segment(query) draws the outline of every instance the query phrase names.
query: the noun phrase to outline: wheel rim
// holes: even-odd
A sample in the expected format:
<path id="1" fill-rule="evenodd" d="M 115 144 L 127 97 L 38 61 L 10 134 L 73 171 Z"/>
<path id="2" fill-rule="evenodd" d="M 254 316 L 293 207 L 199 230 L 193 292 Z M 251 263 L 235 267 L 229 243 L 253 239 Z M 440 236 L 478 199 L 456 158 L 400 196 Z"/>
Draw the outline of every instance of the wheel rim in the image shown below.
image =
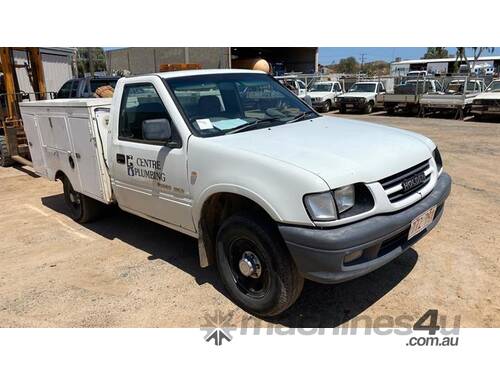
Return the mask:
<path id="1" fill-rule="evenodd" d="M 232 241 L 226 248 L 225 254 L 232 274 L 234 283 L 241 292 L 246 295 L 253 298 L 261 298 L 265 296 L 270 284 L 270 274 L 267 266 L 259 254 L 261 253 L 258 245 L 251 239 L 241 237 Z"/>

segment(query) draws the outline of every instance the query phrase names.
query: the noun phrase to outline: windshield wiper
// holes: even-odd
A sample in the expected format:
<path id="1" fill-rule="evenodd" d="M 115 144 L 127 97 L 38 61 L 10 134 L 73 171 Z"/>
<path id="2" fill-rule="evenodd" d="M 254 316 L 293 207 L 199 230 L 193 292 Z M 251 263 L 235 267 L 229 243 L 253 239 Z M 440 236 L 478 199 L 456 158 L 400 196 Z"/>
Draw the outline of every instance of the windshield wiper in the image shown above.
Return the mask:
<path id="1" fill-rule="evenodd" d="M 267 118 L 261 119 L 250 122 L 251 123 L 244 124 L 233 129 L 225 133 L 226 134 L 232 134 L 248 130 L 255 128 L 264 123 L 278 121 L 282 119 L 281 117 L 269 117 Z"/>
<path id="2" fill-rule="evenodd" d="M 313 113 L 315 112 L 310 110 L 308 111 L 302 112 L 298 114 L 293 118 L 291 120 L 287 121 L 287 123 L 291 123 L 299 121 L 303 119 L 308 115 Z"/>

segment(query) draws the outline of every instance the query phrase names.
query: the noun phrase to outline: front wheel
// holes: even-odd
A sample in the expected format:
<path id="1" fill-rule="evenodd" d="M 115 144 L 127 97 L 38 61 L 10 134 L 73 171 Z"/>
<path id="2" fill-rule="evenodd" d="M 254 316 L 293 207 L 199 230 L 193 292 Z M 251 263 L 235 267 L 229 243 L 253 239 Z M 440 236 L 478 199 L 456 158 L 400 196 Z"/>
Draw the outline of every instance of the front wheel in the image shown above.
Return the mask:
<path id="1" fill-rule="evenodd" d="M 368 103 L 365 108 L 364 113 L 366 114 L 370 114 L 373 110 L 373 104 L 372 102 L 368 102 Z"/>
<path id="2" fill-rule="evenodd" d="M 80 223 L 84 223 L 89 222 L 97 218 L 101 211 L 101 204 L 95 200 L 80 193 L 74 190 L 71 183 L 67 177 L 63 177 L 62 181 L 63 185 L 64 194 L 64 198 L 67 205 L 70 210 L 70 214 L 73 220 Z"/>
<path id="3" fill-rule="evenodd" d="M 328 99 L 325 103 L 323 110 L 325 112 L 327 112 L 331 111 L 332 105 L 331 101 L 329 100 Z"/>
<path id="4" fill-rule="evenodd" d="M 234 215 L 225 220 L 218 232 L 216 242 L 216 257 L 218 270 L 223 283 L 232 299 L 245 310 L 256 315 L 265 316 L 275 316 L 289 308 L 296 300 L 302 291 L 304 279 L 299 273 L 290 255 L 286 249 L 273 224 L 262 218 Z"/>

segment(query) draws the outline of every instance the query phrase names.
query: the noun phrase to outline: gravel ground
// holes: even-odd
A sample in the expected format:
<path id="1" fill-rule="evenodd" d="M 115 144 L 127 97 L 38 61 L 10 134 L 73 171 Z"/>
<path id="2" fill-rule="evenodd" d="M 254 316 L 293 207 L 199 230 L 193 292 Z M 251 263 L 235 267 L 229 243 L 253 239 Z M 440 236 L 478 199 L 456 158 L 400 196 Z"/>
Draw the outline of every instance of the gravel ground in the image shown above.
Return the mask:
<path id="1" fill-rule="evenodd" d="M 233 323 L 246 322 L 250 317 L 234 305 L 226 296 L 213 267 L 206 269 L 199 268 L 196 243 L 193 239 L 150 222 L 116 210 L 97 222 L 82 226 L 69 219 L 63 200 L 61 184 L 38 178 L 27 168 L 0 169 L 0 220 L 3 229 L 0 239 L 0 327 L 198 327 L 204 323 L 207 315 L 233 313 Z M 416 131 L 429 136 L 439 145 L 447 171 L 453 178 L 452 193 L 447 203 L 442 221 L 434 231 L 393 262 L 362 278 L 342 284 L 328 286 L 307 282 L 299 301 L 281 317 L 259 323 L 265 326 L 271 324 L 287 326 L 335 326 L 352 324 L 385 326 L 398 325 L 396 318 L 407 317 L 407 322 L 413 322 L 429 309 L 437 309 L 443 318 L 440 325 L 453 326 L 458 315 L 461 327 L 500 327 L 500 243 L 500 190 L 498 174 L 500 169 L 500 124 L 469 122 L 441 119 L 423 119 L 372 114 L 344 116 Z"/>

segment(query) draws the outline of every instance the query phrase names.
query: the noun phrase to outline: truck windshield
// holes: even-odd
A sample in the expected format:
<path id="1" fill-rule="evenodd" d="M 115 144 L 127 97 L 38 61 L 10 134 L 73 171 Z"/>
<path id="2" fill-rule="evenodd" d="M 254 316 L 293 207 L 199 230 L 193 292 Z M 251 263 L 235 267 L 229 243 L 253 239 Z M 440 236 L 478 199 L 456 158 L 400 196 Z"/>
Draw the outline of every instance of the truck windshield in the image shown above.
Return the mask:
<path id="1" fill-rule="evenodd" d="M 313 92 L 330 92 L 332 89 L 332 84 L 315 84 L 311 87 L 310 91 Z"/>
<path id="2" fill-rule="evenodd" d="M 250 73 L 223 73 L 170 78 L 165 79 L 165 83 L 169 88 L 190 125 L 198 135 L 205 137 L 233 133 L 237 130 L 251 130 L 261 127 L 266 127 L 280 125 L 295 121 L 319 116 L 296 96 L 272 78 L 264 74 Z"/>
<path id="3" fill-rule="evenodd" d="M 376 83 L 355 83 L 351 88 L 349 91 L 352 92 L 375 92 L 376 87 Z"/>
<path id="4" fill-rule="evenodd" d="M 487 91 L 494 92 L 499 92 L 500 90 L 500 81 L 494 81 L 488 86 Z"/>

